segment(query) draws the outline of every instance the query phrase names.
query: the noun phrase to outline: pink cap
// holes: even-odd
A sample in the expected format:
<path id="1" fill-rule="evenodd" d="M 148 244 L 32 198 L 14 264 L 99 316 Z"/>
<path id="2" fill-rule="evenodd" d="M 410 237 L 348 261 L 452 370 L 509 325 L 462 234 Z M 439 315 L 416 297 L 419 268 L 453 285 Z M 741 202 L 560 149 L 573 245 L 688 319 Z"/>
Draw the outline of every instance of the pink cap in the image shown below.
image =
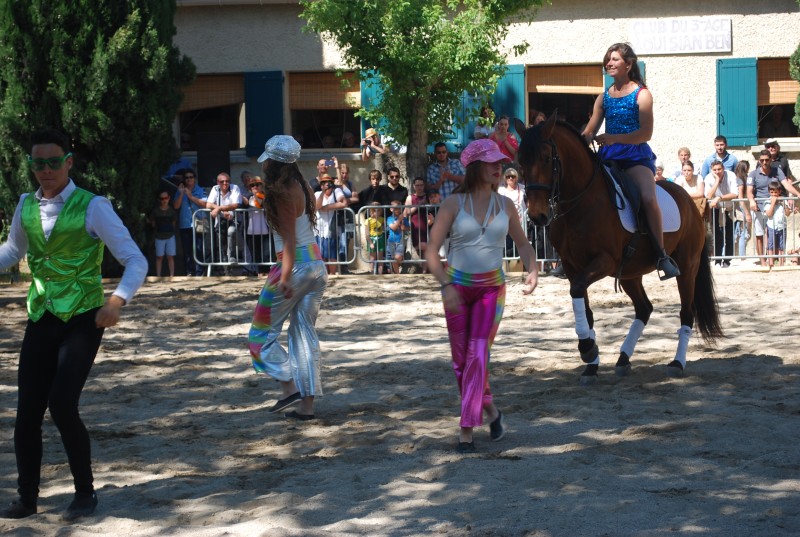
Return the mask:
<path id="1" fill-rule="evenodd" d="M 473 162 L 478 161 L 492 163 L 500 161 L 509 162 L 512 160 L 500 151 L 498 145 L 493 141 L 489 139 L 480 139 L 472 142 L 467 146 L 461 154 L 460 159 L 461 163 L 466 167 Z"/>

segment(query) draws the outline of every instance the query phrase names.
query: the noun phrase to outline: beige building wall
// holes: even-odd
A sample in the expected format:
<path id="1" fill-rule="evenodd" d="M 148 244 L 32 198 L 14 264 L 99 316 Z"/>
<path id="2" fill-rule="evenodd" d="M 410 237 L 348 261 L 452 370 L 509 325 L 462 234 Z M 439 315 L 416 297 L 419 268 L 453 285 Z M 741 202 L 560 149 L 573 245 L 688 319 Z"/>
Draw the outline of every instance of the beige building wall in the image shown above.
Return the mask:
<path id="1" fill-rule="evenodd" d="M 669 172 L 677 164 L 677 147 L 688 146 L 697 165 L 713 151 L 713 139 L 716 135 L 716 59 L 721 58 L 754 57 L 789 57 L 800 42 L 800 10 L 795 0 L 773 0 L 757 3 L 745 0 L 732 0 L 708 3 L 684 0 L 597 3 L 584 0 L 560 0 L 539 10 L 532 23 L 517 23 L 510 26 L 505 43 L 509 46 L 524 40 L 530 44 L 529 50 L 521 57 L 509 57 L 508 64 L 542 65 L 595 64 L 600 68 L 603 55 L 611 43 L 629 40 L 630 19 L 716 15 L 731 17 L 732 52 L 724 54 L 688 54 L 641 56 L 646 65 L 647 82 L 654 96 L 655 130 L 651 144 Z M 188 5 L 208 3 L 200 1 L 179 2 L 175 21 L 177 28 L 176 45 L 194 61 L 199 73 L 234 73 L 271 70 L 295 71 L 332 70 L 343 65 L 341 54 L 317 35 L 303 32 L 304 21 L 299 18 L 300 6 L 292 3 L 265 1 L 262 6 L 252 2 L 214 1 L 212 5 Z M 782 143 L 782 149 L 788 152 L 795 175 L 800 171 L 800 143 Z M 366 174 L 371 167 L 351 160 L 359 187 L 366 184 Z M 753 160 L 753 155 L 761 146 L 731 149 L 737 157 Z M 311 171 L 320 154 L 308 154 L 303 165 L 304 174 Z M 255 163 L 239 162 L 236 166 L 257 169 Z M 289 112 L 286 108 L 284 116 L 288 123 Z"/>
<path id="2" fill-rule="evenodd" d="M 681 0 L 666 2 L 658 0 L 640 0 L 636 2 L 593 3 L 582 0 L 560 0 L 539 10 L 532 24 L 512 24 L 505 42 L 510 46 L 525 39 L 531 46 L 524 56 L 509 58 L 508 64 L 538 65 L 595 63 L 600 67 L 606 50 L 612 43 L 630 41 L 630 20 L 662 17 L 723 16 L 731 18 L 732 52 L 724 54 L 687 54 L 640 56 L 646 67 L 646 81 L 653 94 L 655 125 L 651 146 L 670 172 L 677 164 L 677 148 L 687 145 L 692 151 L 692 159 L 697 166 L 714 151 L 713 138 L 717 135 L 716 60 L 722 58 L 755 57 L 759 58 L 790 57 L 800 42 L 800 9 L 796 0 L 781 0 L 757 3 L 743 0 L 722 1 L 709 3 Z M 791 164 L 796 176 L 800 171 L 800 140 L 794 144 L 782 144 L 782 151 L 793 150 Z M 762 146 L 730 149 L 739 158 L 753 159 L 752 150 L 761 150 Z"/>

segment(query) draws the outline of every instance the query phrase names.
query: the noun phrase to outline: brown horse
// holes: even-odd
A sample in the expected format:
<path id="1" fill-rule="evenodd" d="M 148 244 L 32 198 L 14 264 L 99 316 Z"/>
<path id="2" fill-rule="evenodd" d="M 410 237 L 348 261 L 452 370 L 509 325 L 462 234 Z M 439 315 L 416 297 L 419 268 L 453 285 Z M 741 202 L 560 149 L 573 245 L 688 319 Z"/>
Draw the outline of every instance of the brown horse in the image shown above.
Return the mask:
<path id="1" fill-rule="evenodd" d="M 632 243 L 635 235 L 623 229 L 598 157 L 588 146 L 578 131 L 564 122 L 557 122 L 554 114 L 544 123 L 528 129 L 517 119 L 514 124 L 521 137 L 518 156 L 525 182 L 529 216 L 536 225 L 550 225 L 550 238 L 561 259 L 569 282 L 581 358 L 587 364 L 581 376 L 581 384 L 592 384 L 598 379 L 599 351 L 595 341 L 593 313 L 589 306 L 588 287 L 604 277 L 618 277 L 620 286 L 634 303 L 635 317 L 625 341 L 621 347 L 616 369 L 617 375 L 626 375 L 630 370 L 630 360 L 635 346 L 654 309 L 642 284 L 642 276 L 655 270 L 657 253 L 652 241 L 645 237 Z M 679 185 L 660 181 L 661 186 L 676 200 L 682 222 L 678 231 L 664 234 L 665 248 L 678 265 L 681 273 L 677 280 L 681 304 L 677 351 L 674 359 L 667 365 L 667 375 L 683 376 L 687 346 L 695 322 L 704 340 L 712 344 L 722 333 L 706 244 L 705 225 L 692 199 Z M 635 253 L 626 258 L 625 250 L 635 244 Z"/>

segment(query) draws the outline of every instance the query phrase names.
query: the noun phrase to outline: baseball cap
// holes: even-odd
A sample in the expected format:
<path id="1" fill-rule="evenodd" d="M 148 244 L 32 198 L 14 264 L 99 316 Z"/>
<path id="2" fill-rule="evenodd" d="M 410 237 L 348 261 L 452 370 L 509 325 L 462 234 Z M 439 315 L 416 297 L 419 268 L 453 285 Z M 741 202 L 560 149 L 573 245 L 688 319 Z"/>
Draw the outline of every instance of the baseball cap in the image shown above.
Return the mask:
<path id="1" fill-rule="evenodd" d="M 265 144 L 265 151 L 259 157 L 257 161 L 262 162 L 269 159 L 285 163 L 294 163 L 300 155 L 301 147 L 299 143 L 291 136 L 287 135 L 277 135 L 270 138 Z"/>

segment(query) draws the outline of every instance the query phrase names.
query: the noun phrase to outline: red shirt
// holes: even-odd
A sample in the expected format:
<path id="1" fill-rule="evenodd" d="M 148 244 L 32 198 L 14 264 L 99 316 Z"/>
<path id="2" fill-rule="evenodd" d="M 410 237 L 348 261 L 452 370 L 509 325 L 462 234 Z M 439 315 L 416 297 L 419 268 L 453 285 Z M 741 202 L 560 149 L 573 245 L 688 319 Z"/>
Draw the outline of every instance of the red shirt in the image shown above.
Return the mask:
<path id="1" fill-rule="evenodd" d="M 515 158 L 515 154 L 512 154 L 507 147 L 505 142 L 499 143 L 494 132 L 488 137 L 498 145 L 499 150 L 513 161 Z M 518 150 L 519 144 L 514 135 L 509 132 L 506 138 L 511 145 L 516 150 Z"/>

